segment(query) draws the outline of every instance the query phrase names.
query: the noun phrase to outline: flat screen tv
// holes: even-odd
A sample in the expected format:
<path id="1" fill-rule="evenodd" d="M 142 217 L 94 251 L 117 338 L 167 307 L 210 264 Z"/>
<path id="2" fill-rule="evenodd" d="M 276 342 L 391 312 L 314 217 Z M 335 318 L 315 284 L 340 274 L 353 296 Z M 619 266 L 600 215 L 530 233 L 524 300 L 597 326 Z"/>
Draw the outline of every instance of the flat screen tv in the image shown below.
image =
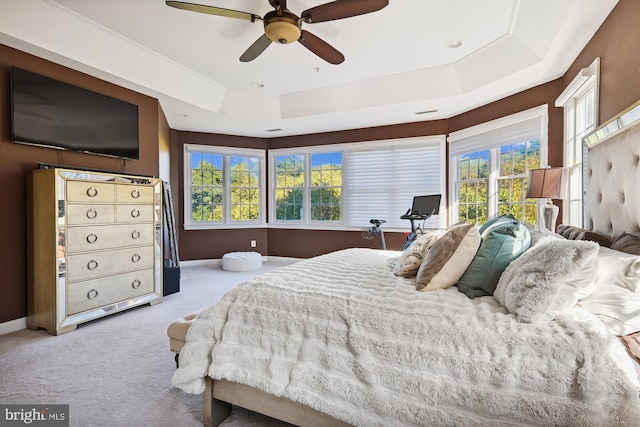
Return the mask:
<path id="1" fill-rule="evenodd" d="M 138 107 L 126 102 L 19 68 L 11 67 L 11 120 L 13 141 L 15 142 L 137 160 L 139 156 Z"/>

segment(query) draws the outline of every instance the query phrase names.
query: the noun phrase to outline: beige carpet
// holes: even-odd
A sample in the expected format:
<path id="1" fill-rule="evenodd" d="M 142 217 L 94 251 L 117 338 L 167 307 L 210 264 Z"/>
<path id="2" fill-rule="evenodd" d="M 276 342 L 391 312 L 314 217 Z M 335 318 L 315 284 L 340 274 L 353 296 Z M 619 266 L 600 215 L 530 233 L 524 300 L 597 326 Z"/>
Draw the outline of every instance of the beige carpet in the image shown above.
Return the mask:
<path id="1" fill-rule="evenodd" d="M 166 296 L 161 304 L 140 307 L 80 325 L 76 331 L 56 337 L 48 335 L 45 331 L 32 331 L 27 329 L 0 336 L 0 404 L 70 404 L 70 426 L 86 427 L 177 426 L 184 427 L 201 426 L 202 396 L 187 394 L 171 386 L 170 381 L 175 368 L 174 355 L 169 350 L 166 328 L 172 321 L 217 301 L 225 291 L 253 276 L 290 263 L 295 260 L 272 258 L 263 263 L 262 269 L 249 272 L 225 272 L 215 263 L 182 263 L 181 292 Z M 287 424 L 235 407 L 233 413 L 222 425 L 226 427 L 263 426 L 283 426 Z"/>

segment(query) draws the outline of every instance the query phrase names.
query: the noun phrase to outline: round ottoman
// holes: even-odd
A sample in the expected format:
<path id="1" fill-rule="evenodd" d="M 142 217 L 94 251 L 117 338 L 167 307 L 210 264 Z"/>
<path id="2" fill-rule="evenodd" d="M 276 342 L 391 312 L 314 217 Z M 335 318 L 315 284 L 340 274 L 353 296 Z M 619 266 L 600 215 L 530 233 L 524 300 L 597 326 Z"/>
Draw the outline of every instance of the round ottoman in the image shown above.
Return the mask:
<path id="1" fill-rule="evenodd" d="M 231 252 L 223 255 L 222 260 L 222 269 L 226 271 L 248 271 L 257 269 L 262 266 L 262 257 L 260 253 L 256 252 Z"/>

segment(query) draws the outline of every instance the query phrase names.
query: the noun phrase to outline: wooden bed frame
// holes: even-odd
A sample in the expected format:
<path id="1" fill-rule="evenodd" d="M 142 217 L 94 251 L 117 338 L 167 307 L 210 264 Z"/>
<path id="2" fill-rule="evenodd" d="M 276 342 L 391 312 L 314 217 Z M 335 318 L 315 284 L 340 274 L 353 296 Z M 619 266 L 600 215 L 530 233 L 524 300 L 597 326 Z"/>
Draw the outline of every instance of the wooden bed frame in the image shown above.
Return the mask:
<path id="1" fill-rule="evenodd" d="M 217 427 L 228 417 L 232 409 L 233 404 L 301 427 L 346 427 L 348 424 L 304 405 L 285 398 L 274 396 L 249 386 L 224 380 L 214 380 L 207 376 L 205 390 L 203 394 L 203 422 L 206 427 Z"/>

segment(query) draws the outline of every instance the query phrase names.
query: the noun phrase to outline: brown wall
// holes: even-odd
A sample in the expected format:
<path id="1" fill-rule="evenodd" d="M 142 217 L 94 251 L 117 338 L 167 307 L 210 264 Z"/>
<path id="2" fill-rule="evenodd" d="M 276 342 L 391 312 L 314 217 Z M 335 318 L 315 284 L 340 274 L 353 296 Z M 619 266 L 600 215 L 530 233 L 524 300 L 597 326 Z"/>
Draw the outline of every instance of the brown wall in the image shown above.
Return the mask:
<path id="1" fill-rule="evenodd" d="M 620 0 L 608 17 L 562 78 L 564 86 L 568 85 L 581 69 L 589 66 L 596 57 L 601 57 L 600 75 L 599 124 L 603 123 L 640 99 L 640 0 Z"/>
<path id="2" fill-rule="evenodd" d="M 0 174 L 5 202 L 0 210 L 0 220 L 3 242 L 0 246 L 0 267 L 3 279 L 0 283 L 0 322 L 26 317 L 26 257 L 26 173 L 30 170 L 37 168 L 38 162 L 61 164 L 71 168 L 89 168 L 146 175 L 159 176 L 159 108 L 157 100 L 5 46 L 0 44 Z M 98 92 L 138 105 L 139 113 L 140 161 L 126 161 L 102 156 L 16 144 L 11 141 L 9 78 L 12 65 Z"/>

